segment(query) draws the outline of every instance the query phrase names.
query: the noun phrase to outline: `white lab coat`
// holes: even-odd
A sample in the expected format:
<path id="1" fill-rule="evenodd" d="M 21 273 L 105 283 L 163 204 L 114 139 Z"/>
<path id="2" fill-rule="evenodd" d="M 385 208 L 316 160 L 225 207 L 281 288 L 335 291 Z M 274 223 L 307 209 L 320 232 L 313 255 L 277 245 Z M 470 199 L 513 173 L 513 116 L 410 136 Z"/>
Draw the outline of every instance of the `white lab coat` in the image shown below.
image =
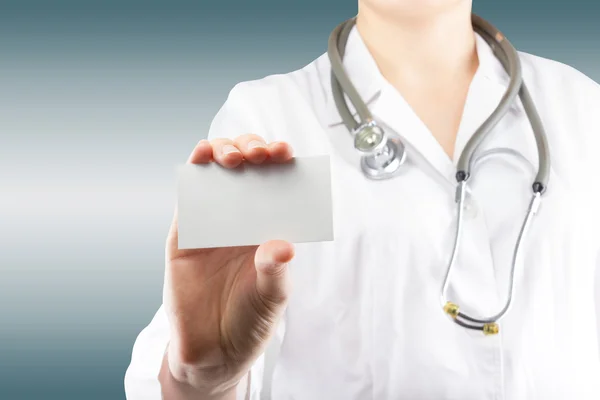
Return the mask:
<path id="1" fill-rule="evenodd" d="M 401 135 L 409 149 L 406 170 L 396 178 L 378 183 L 363 177 L 352 141 L 335 108 L 330 88 L 330 65 L 326 54 L 295 72 L 237 84 L 211 125 L 209 138 L 231 137 L 250 132 L 292 144 L 297 156 L 331 155 L 335 238 L 334 242 L 299 244 L 290 267 L 295 287 L 274 350 L 278 357 L 262 356 L 251 369 L 247 397 L 241 392 L 238 398 L 288 400 L 385 400 L 390 399 L 435 400 L 600 399 L 600 291 L 599 266 L 600 86 L 580 72 L 560 63 L 521 52 L 523 74 L 547 132 L 552 158 L 550 184 L 524 244 L 522 262 L 518 264 L 513 306 L 500 325 L 500 335 L 488 336 L 456 326 L 441 310 L 439 293 L 452 246 L 455 220 L 455 161 L 471 134 L 493 110 L 507 87 L 508 77 L 484 40 L 477 38 L 480 65 L 470 89 L 456 144 L 456 159 L 451 160 L 396 90 L 385 82 L 355 28 L 350 37 L 345 64 L 350 77 L 377 120 L 391 132 Z M 450 288 L 450 298 L 472 315 L 492 315 L 504 304 L 514 243 L 530 197 L 537 160 L 535 141 L 522 106 L 517 102 L 479 151 L 494 148 L 513 149 L 519 156 L 503 154 L 480 163 L 471 180 L 461 247 Z M 170 330 L 162 307 L 137 339 L 124 383 L 128 400 L 161 399 L 157 377 Z"/>

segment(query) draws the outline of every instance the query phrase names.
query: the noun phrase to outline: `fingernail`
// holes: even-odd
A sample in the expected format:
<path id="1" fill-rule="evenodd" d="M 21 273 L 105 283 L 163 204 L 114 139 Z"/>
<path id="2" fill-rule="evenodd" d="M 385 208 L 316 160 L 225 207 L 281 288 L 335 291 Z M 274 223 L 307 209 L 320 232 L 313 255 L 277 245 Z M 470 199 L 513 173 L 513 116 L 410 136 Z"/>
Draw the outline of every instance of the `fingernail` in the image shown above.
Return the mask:
<path id="1" fill-rule="evenodd" d="M 248 149 L 261 148 L 266 148 L 266 145 L 262 142 L 258 140 L 252 140 L 247 144 Z"/>
<path id="2" fill-rule="evenodd" d="M 236 152 L 240 152 L 239 151 L 235 146 L 231 145 L 224 145 L 222 149 L 222 154 L 225 155 Z"/>

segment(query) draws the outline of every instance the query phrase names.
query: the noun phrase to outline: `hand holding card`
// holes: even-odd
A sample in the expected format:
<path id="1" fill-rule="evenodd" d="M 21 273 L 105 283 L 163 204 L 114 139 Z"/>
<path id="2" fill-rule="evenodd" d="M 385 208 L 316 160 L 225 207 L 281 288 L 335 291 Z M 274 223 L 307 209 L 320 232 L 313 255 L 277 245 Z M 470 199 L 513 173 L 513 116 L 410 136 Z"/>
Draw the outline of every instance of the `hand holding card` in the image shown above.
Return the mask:
<path id="1" fill-rule="evenodd" d="M 268 144 L 258 135 L 243 135 L 234 140 L 222 139 L 200 142 L 192 154 L 188 164 L 178 170 L 178 211 L 171 228 L 167 246 L 167 261 L 164 304 L 170 322 L 171 338 L 160 375 L 162 387 L 194 393 L 219 398 L 231 397 L 237 384 L 264 349 L 285 307 L 290 289 L 287 264 L 294 256 L 293 242 L 333 240 L 329 156 L 292 159 L 291 146 L 282 142 Z"/>

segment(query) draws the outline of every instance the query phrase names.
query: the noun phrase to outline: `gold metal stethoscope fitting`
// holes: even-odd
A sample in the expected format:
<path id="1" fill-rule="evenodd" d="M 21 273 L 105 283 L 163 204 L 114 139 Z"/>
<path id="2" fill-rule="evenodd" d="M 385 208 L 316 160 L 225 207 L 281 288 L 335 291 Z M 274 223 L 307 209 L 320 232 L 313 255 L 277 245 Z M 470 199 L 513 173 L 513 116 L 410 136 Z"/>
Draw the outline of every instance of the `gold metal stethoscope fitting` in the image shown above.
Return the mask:
<path id="1" fill-rule="evenodd" d="M 445 313 L 446 313 L 455 319 L 458 317 L 459 311 L 459 306 L 451 302 L 447 302 L 444 306 L 443 308 Z"/>
<path id="2" fill-rule="evenodd" d="M 499 333 L 499 328 L 498 324 L 494 323 L 488 323 L 483 326 L 483 333 L 486 335 L 495 335 Z"/>

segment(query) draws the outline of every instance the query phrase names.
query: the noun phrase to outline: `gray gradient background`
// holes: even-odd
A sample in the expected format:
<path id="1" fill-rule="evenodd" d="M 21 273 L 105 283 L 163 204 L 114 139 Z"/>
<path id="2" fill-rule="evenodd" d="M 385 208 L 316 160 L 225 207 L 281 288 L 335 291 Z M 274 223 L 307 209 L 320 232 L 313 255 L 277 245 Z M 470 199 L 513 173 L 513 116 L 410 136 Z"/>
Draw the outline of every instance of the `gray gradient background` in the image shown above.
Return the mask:
<path id="1" fill-rule="evenodd" d="M 136 335 L 149 321 L 161 301 L 164 240 L 174 205 L 174 165 L 184 161 L 194 144 L 205 135 L 211 119 L 235 83 L 302 67 L 324 52 L 330 29 L 356 12 L 356 0 L 250 1 L 237 0 L 201 1 L 84 1 L 0 0 L 0 399 L 124 399 L 122 380 Z M 600 81 L 599 3 L 591 1 L 511 0 L 497 1 L 475 0 L 474 10 L 501 28 L 518 48 L 573 65 L 591 77 Z"/>

